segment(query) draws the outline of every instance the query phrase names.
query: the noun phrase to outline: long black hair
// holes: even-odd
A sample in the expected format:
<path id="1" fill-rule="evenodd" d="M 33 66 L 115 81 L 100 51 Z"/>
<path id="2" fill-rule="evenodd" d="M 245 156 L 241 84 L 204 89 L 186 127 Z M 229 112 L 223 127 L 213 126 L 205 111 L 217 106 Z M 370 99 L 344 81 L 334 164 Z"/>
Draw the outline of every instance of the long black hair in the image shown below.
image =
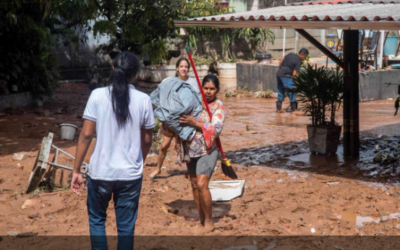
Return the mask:
<path id="1" fill-rule="evenodd" d="M 177 69 L 182 61 L 186 61 L 188 64 L 188 73 L 190 69 L 190 64 L 188 59 L 184 57 L 182 57 L 178 59 L 176 63 L 176 67 Z M 178 75 L 178 71 L 177 71 L 175 76 L 178 77 L 179 73 Z"/>
<path id="2" fill-rule="evenodd" d="M 111 97 L 112 105 L 119 127 L 123 127 L 131 118 L 129 107 L 130 99 L 129 90 L 129 86 L 130 82 L 136 75 L 138 71 L 140 66 L 139 61 L 135 54 L 126 51 L 118 54 L 118 56 L 114 59 L 113 66 L 114 68 L 111 74 L 110 79 L 110 85 L 112 86 Z"/>

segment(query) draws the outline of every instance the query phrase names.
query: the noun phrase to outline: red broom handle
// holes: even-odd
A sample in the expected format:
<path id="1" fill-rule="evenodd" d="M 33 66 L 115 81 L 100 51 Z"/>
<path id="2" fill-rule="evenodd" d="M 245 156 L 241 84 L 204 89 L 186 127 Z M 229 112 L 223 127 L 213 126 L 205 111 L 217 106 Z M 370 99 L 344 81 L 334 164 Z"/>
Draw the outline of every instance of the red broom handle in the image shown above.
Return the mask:
<path id="1" fill-rule="evenodd" d="M 202 98 L 205 104 L 207 113 L 208 113 L 210 119 L 212 122 L 212 114 L 210 110 L 205 96 L 204 91 L 201 85 L 200 81 L 192 56 L 188 47 L 189 46 L 185 46 L 185 48 L 186 50 L 190 61 L 197 81 L 200 92 L 201 92 Z M 225 156 L 222 147 L 219 137 L 217 139 L 217 144 L 221 153 L 222 158 L 225 159 Z"/>

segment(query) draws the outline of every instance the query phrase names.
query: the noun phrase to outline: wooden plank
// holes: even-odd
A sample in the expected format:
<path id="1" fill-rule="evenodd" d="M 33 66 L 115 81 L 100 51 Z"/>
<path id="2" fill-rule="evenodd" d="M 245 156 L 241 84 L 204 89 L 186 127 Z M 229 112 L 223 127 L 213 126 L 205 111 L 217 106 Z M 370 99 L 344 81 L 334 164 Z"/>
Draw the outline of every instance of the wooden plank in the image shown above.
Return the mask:
<path id="1" fill-rule="evenodd" d="M 49 133 L 48 137 L 44 137 L 39 152 L 28 181 L 28 186 L 26 192 L 27 193 L 29 193 L 35 190 L 39 185 L 46 171 L 47 167 L 47 163 L 50 153 L 52 142 L 54 137 L 53 133 Z"/>

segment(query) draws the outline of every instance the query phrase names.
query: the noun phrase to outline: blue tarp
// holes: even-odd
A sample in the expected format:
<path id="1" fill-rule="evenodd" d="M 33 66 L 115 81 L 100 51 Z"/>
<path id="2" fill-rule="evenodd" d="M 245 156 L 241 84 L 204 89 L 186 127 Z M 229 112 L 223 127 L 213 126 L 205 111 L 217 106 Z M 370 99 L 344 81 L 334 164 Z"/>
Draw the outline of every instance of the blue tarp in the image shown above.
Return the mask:
<path id="1" fill-rule="evenodd" d="M 159 84 L 158 88 L 150 94 L 152 103 L 157 107 L 154 111 L 155 116 L 161 121 L 166 128 L 179 135 L 182 140 L 188 141 L 192 140 L 194 134 L 196 129 L 190 126 L 179 124 L 179 117 L 183 114 L 189 115 L 193 112 L 194 116 L 197 120 L 202 111 L 201 100 L 199 94 L 193 89 L 191 85 L 176 77 L 168 78 Z"/>

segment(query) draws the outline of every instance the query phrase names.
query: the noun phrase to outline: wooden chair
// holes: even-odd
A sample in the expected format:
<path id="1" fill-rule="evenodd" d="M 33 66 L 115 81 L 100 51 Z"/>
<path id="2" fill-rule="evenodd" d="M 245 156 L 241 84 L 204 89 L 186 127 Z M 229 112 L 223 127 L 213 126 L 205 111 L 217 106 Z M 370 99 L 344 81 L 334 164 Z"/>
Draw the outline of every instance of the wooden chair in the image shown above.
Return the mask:
<path id="1" fill-rule="evenodd" d="M 378 30 L 377 32 L 373 32 L 372 36 L 368 45 L 367 46 L 366 50 L 362 50 L 361 53 L 361 61 L 365 62 L 365 64 L 366 64 L 373 59 L 374 59 L 374 66 L 376 69 L 377 61 L 377 50 L 379 42 L 380 37 L 380 33 Z"/>

